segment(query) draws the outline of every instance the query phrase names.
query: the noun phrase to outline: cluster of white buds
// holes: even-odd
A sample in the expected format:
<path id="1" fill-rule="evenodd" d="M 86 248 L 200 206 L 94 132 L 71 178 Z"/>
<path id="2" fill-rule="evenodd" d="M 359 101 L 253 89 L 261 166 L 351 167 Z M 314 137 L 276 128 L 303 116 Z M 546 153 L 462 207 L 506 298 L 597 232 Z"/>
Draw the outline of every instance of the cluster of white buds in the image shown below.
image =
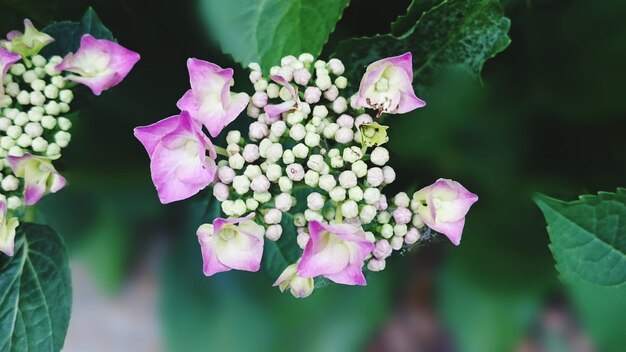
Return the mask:
<path id="1" fill-rule="evenodd" d="M 249 127 L 248 139 L 243 138 L 239 131 L 230 131 L 227 136 L 226 159 L 219 161 L 216 183 L 212 191 L 227 217 L 239 217 L 252 212 L 256 214 L 257 223 L 264 225 L 266 238 L 275 241 L 281 237 L 288 212 L 297 229 L 299 246 L 304 248 L 309 239 L 308 223 L 315 220 L 330 223 L 359 223 L 376 247 L 367 259 L 367 267 L 372 271 L 384 270 L 386 258 L 394 251 L 418 241 L 423 224 L 411 209 L 408 196 L 403 192 L 395 196 L 390 206 L 382 190 L 396 179 L 396 172 L 388 164 L 389 152 L 382 144 L 387 141 L 385 127 L 374 123 L 373 117 L 350 103 L 345 90 L 349 83 L 344 75 L 344 64 L 337 59 L 315 61 L 312 55 L 305 53 L 298 57 L 288 56 L 282 58 L 280 66 L 271 67 L 268 77 L 264 77 L 258 64 L 250 64 L 250 79 L 256 91 L 250 100 L 246 113 L 255 120 Z M 277 116 L 268 116 L 268 106 L 279 106 L 286 104 L 291 107 Z M 295 88 L 296 97 L 287 85 Z"/>
<path id="2" fill-rule="evenodd" d="M 19 178 L 14 175 L 7 161 L 8 156 L 20 157 L 27 154 L 55 159 L 59 157 L 63 148 L 67 147 L 71 139 L 70 130 L 73 122 L 68 118 L 70 111 L 70 105 L 74 99 L 74 95 L 67 81 L 55 67 L 63 60 L 60 56 L 53 56 L 48 60 L 40 55 L 34 55 L 28 62 L 22 61 L 12 64 L 2 80 L 4 94 L 0 98 L 0 197 L 6 198 L 7 208 L 15 212 L 23 206 L 22 185 Z"/>

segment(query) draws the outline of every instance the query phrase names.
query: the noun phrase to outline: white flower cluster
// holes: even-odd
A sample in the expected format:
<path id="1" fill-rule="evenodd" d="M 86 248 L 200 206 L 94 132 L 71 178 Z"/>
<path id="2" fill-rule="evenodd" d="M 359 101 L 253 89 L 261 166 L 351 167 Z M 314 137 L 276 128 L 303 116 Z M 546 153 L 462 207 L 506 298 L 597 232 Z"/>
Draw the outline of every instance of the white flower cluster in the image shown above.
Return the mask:
<path id="1" fill-rule="evenodd" d="M 314 220 L 329 222 L 359 223 L 376 247 L 366 262 L 369 270 L 380 271 L 393 250 L 399 250 L 406 244 L 414 244 L 420 237 L 419 229 L 425 226 L 417 214 L 417 204 L 413 204 L 405 193 L 396 194 L 390 206 L 382 190 L 396 179 L 396 172 L 388 165 L 389 151 L 380 145 L 369 148 L 362 145 L 359 125 L 374 123 L 373 118 L 350 103 L 354 98 L 346 98 L 345 89 L 349 83 L 343 75 L 345 67 L 340 60 L 314 61 L 313 55 L 304 53 L 298 57 L 288 56 L 281 59 L 281 66 L 271 67 L 269 78 L 264 77 L 258 64 L 250 64 L 250 79 L 256 90 L 247 109 L 247 114 L 256 120 L 249 125 L 248 139 L 243 138 L 239 131 L 230 131 L 227 136 L 227 160 L 220 160 L 213 195 L 220 201 L 223 212 L 231 218 L 255 212 L 259 223 L 264 224 L 266 237 L 271 240 L 277 240 L 282 236 L 284 223 L 292 219 L 298 231 L 297 242 L 303 249 L 309 239 L 308 222 Z M 288 104 L 293 100 L 293 107 L 276 119 L 269 118 L 264 109 L 269 105 Z M 295 88 L 298 96 L 294 99 L 289 89 L 271 78 L 279 75 Z"/>
<path id="2" fill-rule="evenodd" d="M 19 157 L 25 154 L 44 156 L 53 159 L 59 158 L 62 149 L 68 145 L 71 139 L 70 129 L 72 125 L 71 121 L 66 117 L 70 110 L 70 105 L 74 98 L 73 92 L 68 87 L 68 82 L 55 68 L 63 59 L 58 56 L 54 56 L 47 60 L 43 56 L 37 55 L 30 58 L 29 68 L 22 61 L 12 65 L 2 81 L 4 94 L 0 95 L 0 197 L 7 199 L 7 209 L 15 211 L 23 205 L 21 180 L 15 176 L 8 164 L 7 156 Z"/>

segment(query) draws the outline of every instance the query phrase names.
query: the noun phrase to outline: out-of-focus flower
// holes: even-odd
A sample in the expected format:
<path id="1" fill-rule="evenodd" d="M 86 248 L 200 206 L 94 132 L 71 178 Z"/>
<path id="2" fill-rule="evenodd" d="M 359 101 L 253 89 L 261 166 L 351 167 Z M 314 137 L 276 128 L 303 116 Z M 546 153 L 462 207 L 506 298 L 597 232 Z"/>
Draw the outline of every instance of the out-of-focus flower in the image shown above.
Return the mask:
<path id="1" fill-rule="evenodd" d="M 14 256 L 14 241 L 16 233 L 16 229 L 19 224 L 18 218 L 9 216 L 7 209 L 7 204 L 5 199 L 0 199 L 0 251 L 4 253 L 9 256 Z"/>
<path id="2" fill-rule="evenodd" d="M 413 76 L 412 65 L 412 54 L 408 52 L 403 55 L 382 59 L 373 63 L 368 66 L 360 84 L 356 106 L 371 108 L 378 111 L 377 117 L 384 113 L 399 114 L 408 112 L 421 107 L 425 106 L 425 102 L 418 98 L 415 94 L 412 85 Z"/>
<path id="3" fill-rule="evenodd" d="M 309 226 L 310 239 L 305 248 L 300 262 L 298 266 L 298 275 L 307 278 L 313 278 L 321 275 L 337 283 L 351 285 L 366 285 L 366 281 L 362 271 L 364 260 L 372 251 L 374 244 L 366 239 L 364 230 L 358 226 L 350 224 L 336 224 L 332 225 L 321 223 L 317 221 L 310 221 Z"/>
<path id="4" fill-rule="evenodd" d="M 414 193 L 413 198 L 417 202 L 418 213 L 425 224 L 434 230 L 443 234 L 448 237 L 453 244 L 459 245 L 461 238 L 465 220 L 465 216 L 473 204 L 478 200 L 478 196 L 470 192 L 459 183 L 455 181 L 447 179 L 439 179 L 435 183 L 420 190 Z"/>
<path id="5" fill-rule="evenodd" d="M 187 112 L 183 111 L 180 115 L 175 115 L 148 126 L 134 128 L 134 135 L 143 144 L 149 155 L 151 160 L 150 168 L 153 182 L 157 190 L 160 200 L 164 204 L 190 197 L 202 190 L 214 180 L 216 172 L 216 151 L 210 140 L 204 135 L 199 127 Z"/>
<path id="6" fill-rule="evenodd" d="M 269 104 L 264 107 L 266 113 L 269 121 L 272 122 L 278 119 L 282 113 L 297 108 L 299 101 L 297 90 L 284 78 L 278 75 L 269 77 L 274 81 L 284 87 L 288 92 L 291 98 L 279 104 Z"/>
<path id="7" fill-rule="evenodd" d="M 361 144 L 367 147 L 378 146 L 387 143 L 389 139 L 387 133 L 388 126 L 379 125 L 378 123 L 364 123 L 359 126 L 359 128 L 361 139 Z"/>
<path id="8" fill-rule="evenodd" d="M 26 154 L 20 157 L 10 156 L 7 159 L 11 168 L 16 176 L 24 179 L 24 201 L 26 205 L 35 205 L 46 193 L 55 193 L 64 187 L 66 183 L 66 179 L 58 173 L 52 164 L 51 159 L 43 157 Z"/>
<path id="9" fill-rule="evenodd" d="M 289 288 L 292 295 L 297 298 L 304 298 L 309 296 L 313 292 L 314 288 L 314 282 L 313 278 L 307 278 L 299 276 L 297 268 L 298 264 L 291 264 L 283 271 L 274 284 L 274 286 L 278 286 L 282 293 Z"/>
<path id="10" fill-rule="evenodd" d="M 260 264 L 263 252 L 263 238 L 264 230 L 262 226 L 257 224 L 251 220 L 255 215 L 251 214 L 246 217 L 225 219 L 221 218 L 214 219 L 213 224 L 204 224 L 200 226 L 197 232 L 198 239 L 201 246 L 203 261 L 203 271 L 206 276 L 210 276 L 216 273 L 227 271 L 232 269 L 256 272 L 260 269 Z"/>
<path id="11" fill-rule="evenodd" d="M 40 50 L 55 40 L 47 34 L 37 30 L 29 19 L 24 19 L 24 25 L 25 28 L 24 33 L 17 31 L 11 31 L 7 36 L 7 40 L 0 40 L 0 46 L 12 52 L 21 55 L 24 59 L 29 66 L 31 62 L 26 59 L 40 53 Z"/>
<path id="12" fill-rule="evenodd" d="M 233 69 L 229 68 L 224 69 L 213 63 L 193 58 L 189 58 L 187 62 L 191 87 L 176 104 L 180 109 L 189 112 L 192 118 L 205 125 L 212 137 L 217 137 L 224 127 L 236 119 L 241 112 L 245 109 L 249 101 L 249 96 L 245 93 L 234 93 L 229 90 L 234 85 L 233 74 Z"/>
<path id="13" fill-rule="evenodd" d="M 68 54 L 56 68 L 57 70 L 75 73 L 68 76 L 67 79 L 84 85 L 90 88 L 95 95 L 99 95 L 105 90 L 112 88 L 121 82 L 128 74 L 135 64 L 139 61 L 140 57 L 138 53 L 131 51 L 112 41 L 104 39 L 97 39 L 89 34 L 85 34 L 81 39 L 81 43 L 77 52 Z"/>
<path id="14" fill-rule="evenodd" d="M 2 83 L 5 75 L 8 71 L 11 65 L 20 60 L 20 55 L 6 50 L 0 47 L 0 97 L 4 96 L 4 86 Z"/>

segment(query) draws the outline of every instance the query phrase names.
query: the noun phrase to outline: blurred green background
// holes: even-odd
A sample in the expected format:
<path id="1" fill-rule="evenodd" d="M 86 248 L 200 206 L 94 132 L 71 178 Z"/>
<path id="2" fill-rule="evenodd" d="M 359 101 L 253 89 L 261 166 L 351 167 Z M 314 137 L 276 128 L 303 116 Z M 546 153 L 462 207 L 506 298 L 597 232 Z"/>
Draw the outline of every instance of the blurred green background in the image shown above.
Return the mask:
<path id="1" fill-rule="evenodd" d="M 504 0 L 505 13 L 511 20 L 511 46 L 485 65 L 482 85 L 450 70 L 422 97 L 429 106 L 391 121 L 390 134 L 391 163 L 400 176 L 395 189 L 419 188 L 441 177 L 456 179 L 481 197 L 467 218 L 462 245 L 455 248 L 443 242 L 388 262 L 387 271 L 369 276 L 367 289 L 335 286 L 316 291 L 309 299 L 298 301 L 270 286 L 274 278 L 256 274 L 235 272 L 204 278 L 195 230 L 205 215 L 207 192 L 189 201 L 166 206 L 160 205 L 149 177 L 148 160 L 141 145 L 132 137 L 132 128 L 177 113 L 175 103 L 188 87 L 185 60 L 194 56 L 236 69 L 238 90 L 249 89 L 246 72 L 215 45 L 195 1 L 111 0 L 0 0 L 0 34 L 19 27 L 26 16 L 41 27 L 53 20 L 76 19 L 91 5 L 123 45 L 141 53 L 142 59 L 125 82 L 84 107 L 73 131 L 73 141 L 58 165 L 72 186 L 44 200 L 38 217 L 57 229 L 65 237 L 74 259 L 84 265 L 105 296 L 116 297 L 147 273 L 156 277 L 152 283 L 159 319 L 158 349 L 176 351 L 282 351 L 348 351 L 352 350 L 389 351 L 568 351 L 589 344 L 583 324 L 578 321 L 554 269 L 543 218 L 530 199 L 536 191 L 564 199 L 626 185 L 626 100 L 623 96 L 626 79 L 626 2 L 616 0 L 597 2 L 578 0 Z M 389 23 L 404 12 L 410 1 L 352 0 L 321 56 L 328 56 L 343 38 L 389 32 Z M 249 122 L 241 118 L 234 127 L 244 128 Z"/>

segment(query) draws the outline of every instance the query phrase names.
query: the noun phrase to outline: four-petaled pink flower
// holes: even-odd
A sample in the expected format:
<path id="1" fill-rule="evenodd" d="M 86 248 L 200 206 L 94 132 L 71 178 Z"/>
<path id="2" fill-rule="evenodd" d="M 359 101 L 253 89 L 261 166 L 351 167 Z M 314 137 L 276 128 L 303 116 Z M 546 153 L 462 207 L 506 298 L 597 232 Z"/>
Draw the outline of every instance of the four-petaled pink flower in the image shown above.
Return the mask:
<path id="1" fill-rule="evenodd" d="M 264 110 L 267 115 L 269 123 L 278 120 L 282 113 L 293 109 L 297 109 L 299 101 L 299 97 L 296 89 L 283 77 L 278 75 L 269 77 L 274 81 L 284 87 L 288 92 L 291 98 L 279 104 L 269 104 L 264 107 Z"/>
<path id="2" fill-rule="evenodd" d="M 57 70 L 75 73 L 75 75 L 69 75 L 67 79 L 83 84 L 89 87 L 95 95 L 99 95 L 104 91 L 120 83 L 128 74 L 135 64 L 139 61 L 140 57 L 138 53 L 131 51 L 112 41 L 104 39 L 97 39 L 87 33 L 82 37 L 79 50 L 75 53 L 69 53 L 57 67 Z"/>
<path id="3" fill-rule="evenodd" d="M 241 112 L 245 109 L 249 101 L 249 96 L 245 93 L 231 93 L 230 89 L 234 83 L 233 76 L 233 70 L 230 68 L 223 69 L 217 65 L 206 61 L 190 58 L 187 62 L 191 87 L 178 102 L 177 105 L 181 110 L 188 111 L 192 118 L 205 125 L 212 137 L 216 137 L 224 127 L 236 119 Z"/>
<path id="4" fill-rule="evenodd" d="M 377 117 L 384 113 L 399 114 L 408 112 L 426 105 L 425 102 L 418 98 L 415 94 L 412 85 L 413 76 L 412 63 L 412 54 L 408 52 L 403 55 L 382 59 L 373 63 L 368 66 L 360 84 L 357 101 L 356 102 L 357 106 L 370 108 L 378 110 Z"/>
<path id="5" fill-rule="evenodd" d="M 309 226 L 310 239 L 306 245 L 301 260 L 298 266 L 298 275 L 305 278 L 312 278 L 321 275 L 339 284 L 356 285 L 366 285 L 366 281 L 362 271 L 364 261 L 374 248 L 374 244 L 365 238 L 365 233 L 360 226 L 351 224 L 326 224 L 315 221 L 310 221 Z"/>
<path id="6" fill-rule="evenodd" d="M 0 252 L 2 252 L 9 256 L 14 256 L 14 241 L 16 233 L 16 229 L 19 224 L 18 218 L 9 216 L 7 209 L 7 204 L 5 199 L 1 197 L 0 202 Z"/>
<path id="7" fill-rule="evenodd" d="M 413 199 L 418 202 L 418 213 L 423 222 L 432 229 L 443 234 L 448 237 L 451 242 L 456 245 L 460 243 L 466 215 L 472 205 L 478 200 L 478 196 L 470 192 L 459 183 L 455 181 L 447 179 L 439 179 L 435 183 L 420 190 L 414 193 Z"/>
<path id="8" fill-rule="evenodd" d="M 13 172 L 16 176 L 24 179 L 24 200 L 26 205 L 35 205 L 46 193 L 54 193 L 63 188 L 66 184 L 66 179 L 58 173 L 52 164 L 50 158 L 35 156 L 29 154 L 25 154 L 20 157 L 10 156 L 6 157 Z"/>
<path id="9" fill-rule="evenodd" d="M 13 53 L 2 48 L 0 48 L 0 97 L 4 96 L 4 86 L 2 83 L 5 75 L 8 71 L 11 65 L 15 63 L 20 60 L 21 56 L 19 54 Z"/>
<path id="10" fill-rule="evenodd" d="M 246 217 L 225 219 L 221 218 L 214 219 L 213 224 L 204 224 L 199 227 L 197 234 L 201 249 L 203 261 L 203 273 L 207 276 L 233 269 L 255 272 L 259 270 L 263 252 L 263 243 L 264 228 L 251 220 L 255 215 L 251 214 Z"/>
<path id="11" fill-rule="evenodd" d="M 148 126 L 134 128 L 134 135 L 143 144 L 151 159 L 150 167 L 153 182 L 157 190 L 160 201 L 164 204 L 188 198 L 194 195 L 211 183 L 214 179 L 216 171 L 216 165 L 215 160 L 217 156 L 214 146 L 187 112 L 183 111 L 180 115 L 175 115 Z"/>

